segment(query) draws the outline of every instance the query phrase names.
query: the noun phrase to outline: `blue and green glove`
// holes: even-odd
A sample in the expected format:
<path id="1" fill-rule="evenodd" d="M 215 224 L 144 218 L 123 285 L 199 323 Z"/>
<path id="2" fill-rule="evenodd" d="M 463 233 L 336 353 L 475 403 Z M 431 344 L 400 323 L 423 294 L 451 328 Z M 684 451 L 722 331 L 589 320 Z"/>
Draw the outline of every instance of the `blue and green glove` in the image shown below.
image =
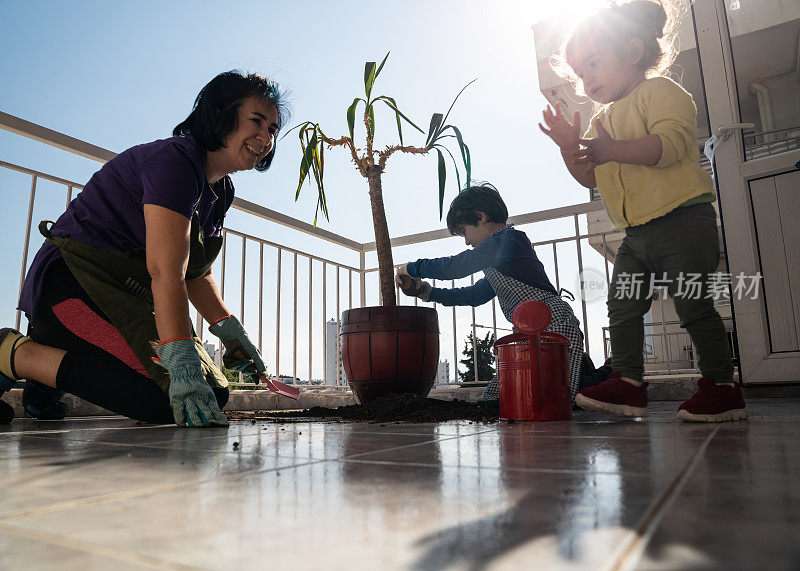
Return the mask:
<path id="1" fill-rule="evenodd" d="M 254 382 L 258 382 L 258 375 L 267 373 L 260 351 L 253 345 L 239 320 L 234 315 L 230 315 L 209 326 L 209 331 L 221 340 L 226 349 L 223 358 L 223 364 L 228 369 L 237 371 L 256 378 Z"/>
<path id="2" fill-rule="evenodd" d="M 154 348 L 160 361 L 154 361 L 164 367 L 169 372 L 170 382 L 168 395 L 177 426 L 199 427 L 214 426 L 228 426 L 228 420 L 220 411 L 215 395 L 206 380 L 200 357 L 193 339 L 174 339 L 157 344 Z"/>

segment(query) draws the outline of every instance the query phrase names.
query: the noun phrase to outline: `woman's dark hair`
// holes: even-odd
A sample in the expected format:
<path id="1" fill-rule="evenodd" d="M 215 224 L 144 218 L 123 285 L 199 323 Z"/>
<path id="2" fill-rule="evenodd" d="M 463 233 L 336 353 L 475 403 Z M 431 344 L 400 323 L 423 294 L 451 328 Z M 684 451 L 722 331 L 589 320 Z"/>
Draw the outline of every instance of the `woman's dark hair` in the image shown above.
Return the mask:
<path id="1" fill-rule="evenodd" d="M 487 181 L 477 185 L 466 188 L 460 192 L 452 202 L 447 215 L 447 227 L 452 235 L 460 235 L 459 229 L 466 225 L 477 225 L 480 219 L 476 212 L 484 212 L 487 217 L 487 222 L 495 222 L 505 224 L 508 217 L 508 210 L 497 189 Z"/>
<path id="2" fill-rule="evenodd" d="M 264 98 L 277 110 L 279 131 L 287 121 L 289 113 L 278 84 L 257 74 L 245 74 L 237 70 L 231 70 L 218 75 L 202 88 L 195 101 L 191 114 L 173 130 L 173 136 L 183 136 L 190 135 L 195 138 L 203 149 L 210 152 L 223 148 L 227 136 L 238 127 L 238 110 L 244 100 L 250 97 Z M 276 142 L 270 153 L 254 167 L 259 171 L 266 171 L 270 166 L 276 150 Z"/>

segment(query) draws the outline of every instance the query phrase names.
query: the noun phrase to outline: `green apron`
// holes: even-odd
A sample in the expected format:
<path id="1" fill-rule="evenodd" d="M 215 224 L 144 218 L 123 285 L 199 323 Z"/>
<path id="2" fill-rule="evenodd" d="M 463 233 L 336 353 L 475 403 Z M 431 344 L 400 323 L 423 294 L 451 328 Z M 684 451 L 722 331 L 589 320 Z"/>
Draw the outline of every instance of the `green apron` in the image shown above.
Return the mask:
<path id="1" fill-rule="evenodd" d="M 93 246 L 70 238 L 51 236 L 52 221 L 42 221 L 39 225 L 39 230 L 45 238 L 58 247 L 69 269 L 82 288 L 104 313 L 126 341 L 143 367 L 164 392 L 168 393 L 170 380 L 166 370 L 152 361 L 155 356 L 151 343 L 159 338 L 155 322 L 150 276 L 146 266 L 145 248 L 137 248 L 124 252 Z M 200 278 L 210 269 L 222 246 L 222 237 L 205 236 L 199 222 L 199 209 L 194 214 L 191 221 L 189 258 L 185 280 Z M 210 357 L 193 329 L 192 334 L 198 350 L 207 382 L 213 387 L 226 387 L 228 383 L 226 378 Z M 215 214 L 224 213 L 224 200 L 221 196 L 215 206 Z"/>

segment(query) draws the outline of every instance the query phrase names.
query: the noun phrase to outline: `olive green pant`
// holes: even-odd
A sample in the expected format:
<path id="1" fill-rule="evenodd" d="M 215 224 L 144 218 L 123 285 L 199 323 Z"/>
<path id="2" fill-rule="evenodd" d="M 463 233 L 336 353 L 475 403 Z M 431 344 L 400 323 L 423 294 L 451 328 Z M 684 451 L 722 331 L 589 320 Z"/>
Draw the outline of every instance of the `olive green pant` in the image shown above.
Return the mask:
<path id="1" fill-rule="evenodd" d="M 708 296 L 708 274 L 716 272 L 720 254 L 715 210 L 709 202 L 680 208 L 642 225 L 628 228 L 616 255 L 608 302 L 613 367 L 624 377 L 642 381 L 644 369 L 644 316 L 650 309 L 652 298 L 652 286 L 665 286 L 673 302 L 682 327 L 687 330 L 696 349 L 698 366 L 703 377 L 719 382 L 731 382 L 734 374 L 728 340 L 722 319 L 714 306 L 714 300 Z"/>

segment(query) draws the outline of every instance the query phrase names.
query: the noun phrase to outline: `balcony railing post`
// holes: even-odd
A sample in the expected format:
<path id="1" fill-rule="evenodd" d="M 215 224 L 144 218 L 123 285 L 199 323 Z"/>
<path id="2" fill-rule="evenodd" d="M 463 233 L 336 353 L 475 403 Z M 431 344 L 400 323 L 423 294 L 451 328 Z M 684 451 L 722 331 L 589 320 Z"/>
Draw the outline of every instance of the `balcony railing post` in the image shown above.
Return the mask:
<path id="1" fill-rule="evenodd" d="M 27 268 L 27 262 L 30 239 L 33 211 L 35 199 L 36 188 L 38 177 L 34 174 L 32 178 L 26 227 L 20 276 L 19 289 L 17 299 L 19 299 L 25 280 Z M 21 320 L 21 311 L 17 310 L 16 314 L 15 329 L 19 329 Z"/>
<path id="2" fill-rule="evenodd" d="M 575 213 L 574 218 L 577 253 L 579 282 L 583 290 L 583 269 L 582 254 L 579 221 L 579 216 Z M 582 310 L 584 331 L 588 333 L 584 335 L 584 349 L 588 354 L 589 350 L 588 319 L 585 297 L 582 291 L 579 291 L 578 294 L 581 300 L 581 304 Z"/>
<path id="3" fill-rule="evenodd" d="M 341 318 L 340 307 L 340 268 L 337 264 L 336 269 L 336 312 L 337 334 L 337 353 L 336 372 L 337 386 L 342 386 L 341 369 L 339 365 L 339 362 L 341 358 L 340 349 L 341 345 L 340 340 L 340 333 L 341 327 L 340 322 Z"/>
<path id="4" fill-rule="evenodd" d="M 554 241 L 552 245 L 553 251 L 554 264 L 554 268 L 556 283 L 556 290 L 560 292 L 560 286 L 559 273 L 557 253 L 557 245 Z"/>
<path id="5" fill-rule="evenodd" d="M 225 263 L 226 259 L 227 239 L 227 230 L 223 229 L 222 234 L 223 239 L 222 244 L 220 259 L 221 270 L 220 271 L 220 290 L 221 296 L 224 300 L 225 294 Z"/>
<path id="6" fill-rule="evenodd" d="M 243 236 L 242 241 L 241 266 L 240 279 L 240 322 L 244 327 L 245 321 L 245 284 L 246 252 L 246 246 L 247 240 Z"/>
<path id="7" fill-rule="evenodd" d="M 456 308 L 454 305 L 452 308 L 453 340 L 454 362 L 454 381 L 458 382 L 457 381 L 458 377 L 458 348 L 457 333 L 456 312 Z M 451 288 L 455 288 L 455 284 L 454 280 L 451 280 Z"/>
<path id="8" fill-rule="evenodd" d="M 277 379 L 280 375 L 280 371 L 279 367 L 280 363 L 280 332 L 281 310 L 281 281 L 282 259 L 282 249 L 278 247 L 277 254 L 277 268 L 276 277 L 277 281 L 276 296 L 276 338 L 275 361 L 275 375 Z"/>
<path id="9" fill-rule="evenodd" d="M 478 371 L 478 347 L 476 329 L 476 322 L 475 307 L 471 306 L 472 324 L 473 353 L 473 355 L 474 382 L 479 382 Z M 470 277 L 470 282 L 473 287 L 474 285 L 474 273 Z"/>
<path id="10" fill-rule="evenodd" d="M 313 280 L 313 261 L 311 257 L 309 257 L 308 276 L 308 382 L 310 387 L 312 383 L 312 361 L 313 339 L 313 333 L 312 329 L 313 321 L 313 298 L 312 294 Z"/>
<path id="11" fill-rule="evenodd" d="M 359 259 L 360 265 L 359 264 L 360 273 L 359 271 L 360 281 L 360 307 L 366 307 L 366 267 L 365 252 L 362 250 L 359 254 Z"/>
<path id="12" fill-rule="evenodd" d="M 322 326 L 323 324 L 322 333 L 323 357 L 323 386 L 327 386 L 328 381 L 327 368 L 328 355 L 327 332 L 327 264 L 323 260 L 322 267 Z"/>
<path id="13" fill-rule="evenodd" d="M 258 308 L 258 346 L 259 350 L 262 354 L 264 353 L 263 346 L 263 299 L 264 257 L 264 243 L 259 243 L 259 285 Z"/>
<path id="14" fill-rule="evenodd" d="M 293 384 L 297 384 L 297 312 L 298 290 L 297 274 L 298 266 L 298 255 L 296 251 L 293 255 L 293 337 L 293 350 L 292 354 L 293 374 Z"/>
<path id="15" fill-rule="evenodd" d="M 493 298 L 492 301 L 492 323 L 494 340 L 497 341 L 498 337 L 497 336 L 496 311 L 496 307 L 495 298 Z"/>

